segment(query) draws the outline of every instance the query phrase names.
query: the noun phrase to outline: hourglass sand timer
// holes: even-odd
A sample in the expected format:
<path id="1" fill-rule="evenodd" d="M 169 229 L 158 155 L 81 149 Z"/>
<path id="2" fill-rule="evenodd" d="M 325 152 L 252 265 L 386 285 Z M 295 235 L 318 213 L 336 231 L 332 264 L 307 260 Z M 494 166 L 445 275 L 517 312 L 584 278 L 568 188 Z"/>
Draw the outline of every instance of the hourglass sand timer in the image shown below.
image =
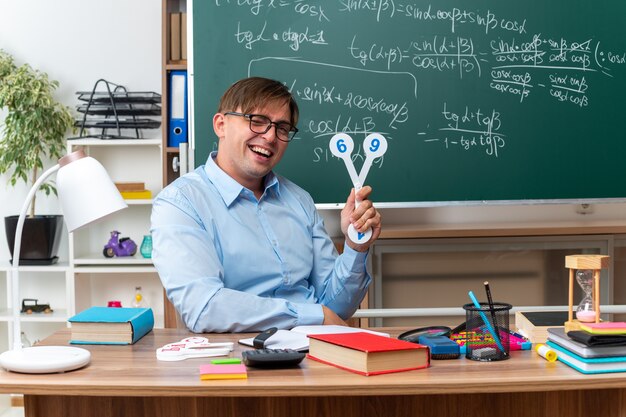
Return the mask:
<path id="1" fill-rule="evenodd" d="M 565 324 L 565 331 L 579 330 L 580 322 L 593 322 L 598 323 L 600 320 L 600 273 L 601 269 L 609 268 L 609 256 L 603 255 L 568 255 L 565 260 L 565 265 L 569 270 L 569 297 L 568 320 Z M 574 319 L 573 292 L 574 294 L 574 277 L 583 291 L 583 297 L 576 309 L 576 319 Z"/>

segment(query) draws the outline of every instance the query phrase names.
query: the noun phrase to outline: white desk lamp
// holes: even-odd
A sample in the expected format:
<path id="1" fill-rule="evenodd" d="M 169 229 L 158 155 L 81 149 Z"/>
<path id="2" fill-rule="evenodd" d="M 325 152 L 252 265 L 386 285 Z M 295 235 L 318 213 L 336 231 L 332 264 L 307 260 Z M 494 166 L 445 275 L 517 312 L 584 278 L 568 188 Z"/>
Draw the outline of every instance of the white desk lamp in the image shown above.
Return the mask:
<path id="1" fill-rule="evenodd" d="M 0 354 L 0 366 L 10 371 L 26 373 L 49 373 L 75 370 L 90 363 L 90 352 L 85 349 L 68 346 L 37 346 L 21 348 L 21 334 L 19 292 L 19 262 L 23 227 L 27 211 L 36 192 L 40 186 L 49 176 L 58 171 L 56 182 L 59 199 L 67 228 L 71 232 L 127 207 L 119 192 L 101 164 L 93 158 L 87 156 L 80 150 L 60 158 L 59 163 L 43 173 L 30 190 L 25 201 L 18 219 L 12 260 L 11 283 L 13 318 L 13 349 Z"/>

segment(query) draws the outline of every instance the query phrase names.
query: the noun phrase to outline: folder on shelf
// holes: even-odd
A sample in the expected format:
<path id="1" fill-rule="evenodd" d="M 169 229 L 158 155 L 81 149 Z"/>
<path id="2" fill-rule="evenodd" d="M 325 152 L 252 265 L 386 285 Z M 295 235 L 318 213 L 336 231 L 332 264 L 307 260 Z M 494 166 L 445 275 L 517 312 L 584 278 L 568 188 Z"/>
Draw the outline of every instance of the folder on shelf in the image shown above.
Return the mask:
<path id="1" fill-rule="evenodd" d="M 174 12 L 176 13 L 170 13 L 170 61 L 177 61 L 181 60 L 181 13 Z"/>
<path id="2" fill-rule="evenodd" d="M 183 60 L 187 60 L 187 13 L 183 12 L 182 14 L 181 12 L 181 31 L 180 35 L 181 49 L 181 59 Z"/>
<path id="3" fill-rule="evenodd" d="M 168 147 L 178 147 L 180 143 L 187 142 L 187 132 L 188 134 L 187 123 L 188 118 L 187 115 L 187 71 L 171 71 L 169 74 L 169 116 Z"/>

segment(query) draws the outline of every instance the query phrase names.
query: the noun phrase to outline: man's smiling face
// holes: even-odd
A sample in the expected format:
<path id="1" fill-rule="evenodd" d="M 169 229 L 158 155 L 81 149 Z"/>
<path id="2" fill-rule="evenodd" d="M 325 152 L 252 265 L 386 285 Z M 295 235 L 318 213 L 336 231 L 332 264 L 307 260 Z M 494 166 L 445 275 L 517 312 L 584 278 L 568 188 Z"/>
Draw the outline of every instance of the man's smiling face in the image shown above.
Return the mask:
<path id="1" fill-rule="evenodd" d="M 250 130 L 250 123 L 248 119 L 241 116 L 217 113 L 213 120 L 215 133 L 219 138 L 219 147 L 216 162 L 221 169 L 242 185 L 256 193 L 263 191 L 263 178 L 276 166 L 283 156 L 288 144 L 280 140 L 276 136 L 275 124 L 264 134 L 255 133 Z M 263 115 L 275 122 L 290 122 L 291 115 L 288 103 L 280 104 L 271 103 L 264 108 L 256 109 L 249 113 Z M 241 112 L 241 109 L 235 109 L 236 112 Z"/>

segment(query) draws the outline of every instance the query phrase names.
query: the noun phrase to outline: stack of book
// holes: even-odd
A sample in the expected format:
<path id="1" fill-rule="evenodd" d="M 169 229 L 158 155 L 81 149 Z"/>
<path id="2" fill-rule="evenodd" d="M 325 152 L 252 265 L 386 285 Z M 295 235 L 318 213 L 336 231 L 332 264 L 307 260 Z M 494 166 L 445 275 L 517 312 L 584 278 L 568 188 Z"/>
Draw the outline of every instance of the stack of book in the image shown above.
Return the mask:
<path id="1" fill-rule="evenodd" d="M 118 190 L 124 199 L 151 199 L 152 195 L 151 191 L 145 188 L 145 183 L 141 182 L 116 182 L 115 184 Z"/>
<path id="2" fill-rule="evenodd" d="M 605 328 L 607 324 L 616 324 L 608 322 L 595 324 L 581 325 L 581 330 L 567 333 L 563 328 L 548 328 L 548 336 L 547 345 L 556 351 L 558 360 L 582 373 L 587 374 L 622 372 L 626 372 L 626 333 L 619 333 L 607 334 L 595 328 L 598 324 Z"/>

